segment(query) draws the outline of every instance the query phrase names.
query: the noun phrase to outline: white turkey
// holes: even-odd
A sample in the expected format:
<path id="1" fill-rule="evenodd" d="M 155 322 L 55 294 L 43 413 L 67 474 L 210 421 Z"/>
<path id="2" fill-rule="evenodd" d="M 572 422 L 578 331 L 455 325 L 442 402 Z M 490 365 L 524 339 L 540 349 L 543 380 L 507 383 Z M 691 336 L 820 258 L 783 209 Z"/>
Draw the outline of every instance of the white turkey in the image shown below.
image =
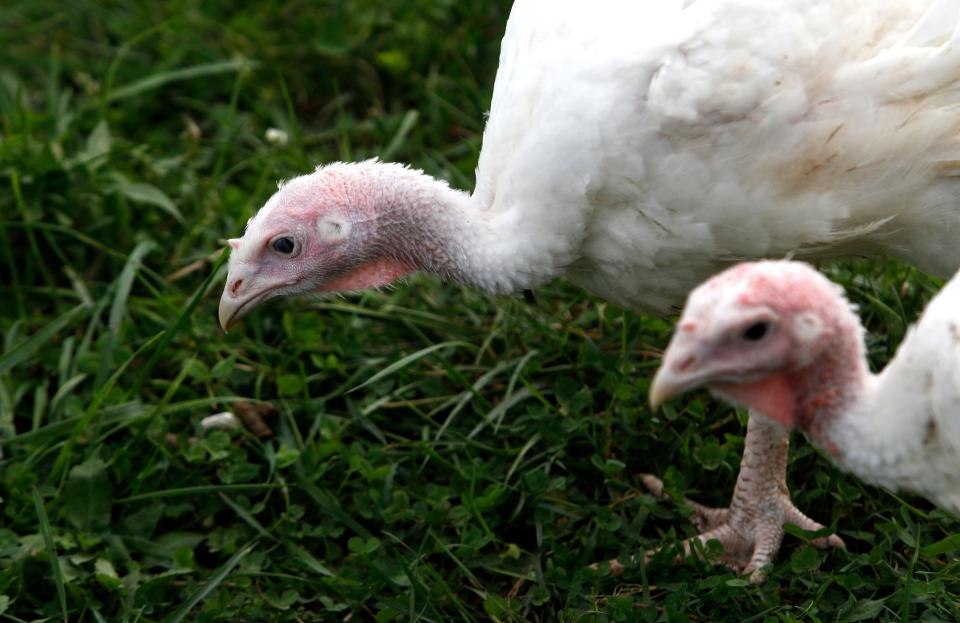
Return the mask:
<path id="1" fill-rule="evenodd" d="M 960 159 L 960 34 L 960 0 L 661 0 L 553 1 L 519 0 L 507 25 L 473 193 L 467 193 L 403 165 L 373 161 L 331 164 L 282 184 L 232 244 L 229 272 L 218 313 L 225 328 L 266 299 L 282 295 L 353 290 L 387 284 L 411 272 L 424 271 L 496 294 L 531 288 L 561 275 L 604 298 L 638 311 L 668 313 L 699 282 L 737 260 L 791 253 L 804 259 L 887 253 L 943 277 L 960 266 L 960 188 L 955 177 Z M 745 457 L 730 510 L 697 508 L 700 521 L 711 530 L 722 526 L 727 563 L 754 572 L 779 550 L 784 520 L 820 529 L 792 505 L 785 483 L 787 433 L 752 419 L 747 430 Z M 745 478 L 768 493 L 764 505 L 741 491 Z M 817 544 L 843 544 L 835 535 Z"/>
<path id="2" fill-rule="evenodd" d="M 895 357 L 880 374 L 872 374 L 866 360 L 863 326 L 840 288 L 803 262 L 750 262 L 727 270 L 693 291 L 651 389 L 650 400 L 654 406 L 678 394 L 702 385 L 787 427 L 801 429 L 828 453 L 835 463 L 871 484 L 917 492 L 955 513 L 960 509 L 960 278 L 953 278 L 930 303 L 919 322 L 908 332 Z"/>

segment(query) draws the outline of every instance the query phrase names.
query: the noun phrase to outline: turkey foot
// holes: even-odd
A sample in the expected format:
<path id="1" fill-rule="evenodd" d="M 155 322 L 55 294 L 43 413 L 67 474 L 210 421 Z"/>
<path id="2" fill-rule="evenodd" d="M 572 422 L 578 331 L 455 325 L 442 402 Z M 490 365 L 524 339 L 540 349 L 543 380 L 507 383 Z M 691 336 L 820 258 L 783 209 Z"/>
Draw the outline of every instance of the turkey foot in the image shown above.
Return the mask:
<path id="1" fill-rule="evenodd" d="M 763 568 L 772 561 L 779 549 L 784 535 L 783 525 L 788 522 L 808 531 L 824 530 L 824 526 L 803 514 L 791 501 L 785 480 L 789 438 L 789 432 L 760 415 L 751 416 L 748 422 L 741 468 L 729 509 L 708 507 L 688 499 L 686 501 L 693 509 L 692 520 L 702 533 L 683 542 L 685 556 L 691 553 L 691 541 L 697 540 L 704 545 L 711 540 L 718 540 L 723 546 L 722 562 L 736 571 L 749 576 L 752 583 L 761 584 L 766 576 Z M 645 474 L 640 477 L 645 485 L 656 497 L 663 497 L 663 482 L 655 476 Z M 833 547 L 845 549 L 845 544 L 836 534 L 812 540 L 813 545 L 820 548 Z M 609 562 L 610 573 L 617 574 L 623 570 L 623 565 L 615 560 Z"/>

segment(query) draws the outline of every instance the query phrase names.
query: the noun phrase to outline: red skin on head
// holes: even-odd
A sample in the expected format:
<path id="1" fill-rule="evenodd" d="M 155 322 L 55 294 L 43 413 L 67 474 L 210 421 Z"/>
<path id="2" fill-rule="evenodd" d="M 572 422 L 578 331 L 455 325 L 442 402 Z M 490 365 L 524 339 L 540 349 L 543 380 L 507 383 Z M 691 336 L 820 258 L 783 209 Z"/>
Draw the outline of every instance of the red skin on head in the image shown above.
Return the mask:
<path id="1" fill-rule="evenodd" d="M 382 258 L 368 261 L 350 272 L 333 279 L 323 284 L 320 290 L 327 292 L 343 292 L 361 290 L 374 287 L 386 286 L 414 271 L 415 270 L 391 259 Z"/>
<path id="2" fill-rule="evenodd" d="M 269 216 L 278 222 L 275 226 L 276 232 L 265 229 L 262 237 L 267 240 L 289 228 L 291 223 L 318 223 L 320 218 L 327 214 L 334 214 L 352 222 L 357 230 L 375 231 L 377 225 L 366 226 L 377 223 L 380 216 L 378 205 L 391 202 L 365 169 L 349 168 L 349 173 L 332 168 L 326 168 L 323 175 L 298 179 L 283 188 L 283 203 Z M 418 269 L 398 258 L 388 256 L 370 258 L 346 272 L 325 281 L 315 290 L 319 292 L 344 292 L 386 286 Z M 299 263 L 309 262 L 323 255 L 333 258 L 329 243 L 312 235 L 307 237 Z M 317 197 L 323 197 L 322 203 L 317 203 Z"/>
<path id="3" fill-rule="evenodd" d="M 735 384 L 716 384 L 714 388 L 731 399 L 757 410 L 787 428 L 794 428 L 794 420 L 795 398 L 792 381 L 787 374 L 780 373 L 771 375 L 758 381 Z"/>

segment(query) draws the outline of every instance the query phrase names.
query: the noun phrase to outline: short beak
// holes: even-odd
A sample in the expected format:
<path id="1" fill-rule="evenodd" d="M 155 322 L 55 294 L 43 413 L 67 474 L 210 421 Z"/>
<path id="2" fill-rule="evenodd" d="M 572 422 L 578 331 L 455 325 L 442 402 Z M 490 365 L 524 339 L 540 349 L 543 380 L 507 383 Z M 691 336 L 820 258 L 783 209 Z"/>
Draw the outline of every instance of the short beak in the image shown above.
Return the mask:
<path id="1" fill-rule="evenodd" d="M 242 307 L 242 300 L 228 295 L 230 282 L 228 278 L 228 285 L 225 287 L 220 300 L 218 312 L 219 322 L 222 329 L 225 333 L 229 330 L 230 326 L 239 319 L 239 313 Z"/>
<path id="2" fill-rule="evenodd" d="M 683 377 L 674 373 L 665 365 L 661 365 L 654 377 L 652 384 L 649 391 L 649 401 L 651 409 L 655 410 L 670 399 L 693 387 L 687 383 Z"/>
<path id="3" fill-rule="evenodd" d="M 229 270 L 223 292 L 220 300 L 218 314 L 220 325 L 225 333 L 229 328 L 270 296 L 279 288 L 287 284 L 283 283 L 265 285 L 259 282 L 257 272 L 249 269 L 242 264 Z"/>
<path id="4" fill-rule="evenodd" d="M 677 394 L 677 384 L 668 371 L 667 372 L 662 365 L 655 375 L 649 391 L 649 403 L 652 410 L 656 410 L 665 402 Z M 222 306 L 221 309 L 221 326 L 223 326 L 222 313 Z"/>
<path id="5" fill-rule="evenodd" d="M 652 409 L 656 409 L 668 400 L 703 384 L 709 380 L 709 375 L 702 370 L 703 357 L 704 353 L 698 346 L 682 336 L 675 336 L 666 350 L 660 367 L 655 375 L 649 391 L 649 401 Z"/>

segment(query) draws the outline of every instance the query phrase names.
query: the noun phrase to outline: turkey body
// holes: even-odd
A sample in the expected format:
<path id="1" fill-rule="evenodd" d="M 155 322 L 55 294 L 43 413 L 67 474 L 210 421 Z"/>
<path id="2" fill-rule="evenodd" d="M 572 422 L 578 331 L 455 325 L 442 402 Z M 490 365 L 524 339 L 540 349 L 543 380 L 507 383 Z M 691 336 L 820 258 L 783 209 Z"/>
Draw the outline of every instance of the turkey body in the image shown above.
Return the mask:
<path id="1" fill-rule="evenodd" d="M 960 514 L 960 278 L 955 276 L 929 304 L 921 319 L 908 333 L 895 356 L 879 375 L 869 377 L 861 400 L 840 417 L 825 426 L 824 435 L 839 449 L 834 459 L 836 463 L 866 481 L 892 490 L 905 489 L 921 494 L 955 514 Z"/>
<path id="2" fill-rule="evenodd" d="M 496 284 L 495 291 L 530 286 L 560 274 L 596 294 L 635 310 L 663 312 L 680 303 L 692 287 L 727 264 L 746 258 L 791 255 L 809 259 L 888 254 L 944 277 L 960 266 L 960 213 L 955 173 L 960 159 L 960 53 L 948 48 L 960 15 L 960 3 L 911 0 L 761 2 L 742 0 L 643 2 L 615 0 L 588 5 L 575 2 L 517 2 L 508 23 L 472 199 L 485 216 L 516 235 L 499 237 L 495 252 L 514 259 L 514 280 Z"/>

